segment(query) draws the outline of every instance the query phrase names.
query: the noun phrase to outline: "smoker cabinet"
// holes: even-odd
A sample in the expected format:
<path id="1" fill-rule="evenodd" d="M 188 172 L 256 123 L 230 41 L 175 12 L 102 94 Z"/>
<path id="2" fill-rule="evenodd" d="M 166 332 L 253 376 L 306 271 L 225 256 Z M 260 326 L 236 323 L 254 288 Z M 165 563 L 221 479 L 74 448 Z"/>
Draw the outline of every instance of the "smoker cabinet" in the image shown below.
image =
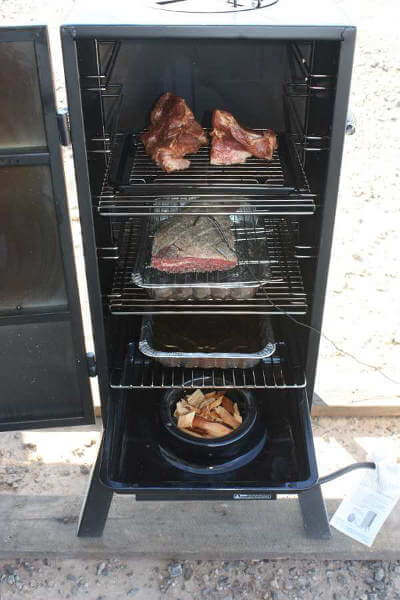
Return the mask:
<path id="1" fill-rule="evenodd" d="M 81 424 L 94 422 L 89 377 L 98 377 L 105 430 L 80 520 L 79 535 L 102 535 L 113 492 L 135 494 L 138 500 L 273 499 L 279 494 L 298 494 L 307 534 L 329 538 L 329 527 L 318 478 L 310 419 L 310 414 L 335 213 L 356 30 L 333 8 L 308 0 L 300 2 L 197 1 L 148 2 L 139 7 L 122 3 L 93 7 L 88 2 L 61 30 L 69 114 L 56 114 L 46 27 L 0 28 L 1 98 L 0 165 L 1 181 L 0 262 L 2 269 L 0 304 L 0 429 L 6 430 Z M 178 213 L 185 201 L 192 198 L 207 204 L 210 214 L 220 214 L 222 205 L 257 217 L 257 232 L 267 246 L 273 277 L 249 299 L 167 300 L 152 296 L 131 280 L 145 219 Z M 252 462 L 222 474 L 202 473 L 172 464 L 160 443 L 156 417 L 162 395 L 171 388 L 192 389 L 211 377 L 216 387 L 251 390 L 267 432 L 265 444 Z M 209 129 L 212 108 L 230 109 L 241 122 L 255 129 L 272 128 L 279 133 L 279 149 L 269 164 L 250 160 L 243 166 L 212 170 L 203 148 L 188 171 L 166 176 L 145 155 L 139 140 L 152 104 L 166 90 L 185 97 L 203 127 Z M 161 367 L 137 350 L 142 315 L 185 314 L 207 321 L 207 315 L 264 315 L 272 320 L 277 351 L 252 369 L 205 370 Z M 95 351 L 88 355 L 85 349 L 60 146 L 72 142 Z"/>

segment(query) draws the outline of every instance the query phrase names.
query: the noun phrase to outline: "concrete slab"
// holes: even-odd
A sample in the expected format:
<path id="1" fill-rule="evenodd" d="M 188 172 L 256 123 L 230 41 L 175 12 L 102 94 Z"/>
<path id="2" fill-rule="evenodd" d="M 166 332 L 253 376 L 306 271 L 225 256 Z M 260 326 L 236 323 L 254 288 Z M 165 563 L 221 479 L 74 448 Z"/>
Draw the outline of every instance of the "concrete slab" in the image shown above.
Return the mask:
<path id="1" fill-rule="evenodd" d="M 0 495 L 0 558 L 52 556 L 70 558 L 137 557 L 195 559 L 264 559 L 289 558 L 312 559 L 395 560 L 400 558 L 400 507 L 392 513 L 371 550 L 334 530 L 331 541 L 308 540 L 304 535 L 298 502 L 294 499 L 282 498 L 272 502 L 248 501 L 235 503 L 201 502 L 137 503 L 132 496 L 118 496 L 114 498 L 103 538 L 97 539 L 78 539 L 75 535 L 77 522 L 82 499 L 77 497 Z M 327 502 L 330 515 L 336 509 L 339 499 Z"/>

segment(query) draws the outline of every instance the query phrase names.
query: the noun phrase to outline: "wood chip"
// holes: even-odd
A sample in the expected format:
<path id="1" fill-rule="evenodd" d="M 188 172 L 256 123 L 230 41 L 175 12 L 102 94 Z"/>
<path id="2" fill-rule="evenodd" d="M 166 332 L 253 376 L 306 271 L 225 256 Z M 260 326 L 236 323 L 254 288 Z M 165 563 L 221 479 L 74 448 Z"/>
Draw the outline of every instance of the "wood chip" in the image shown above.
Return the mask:
<path id="1" fill-rule="evenodd" d="M 232 415 L 234 414 L 234 404 L 230 399 L 223 395 L 221 403 L 224 408 Z"/>
<path id="2" fill-rule="evenodd" d="M 234 403 L 233 408 L 233 415 L 235 419 L 239 421 L 239 423 L 242 423 L 243 420 L 241 415 L 240 414 L 239 409 L 237 403 Z"/>
<path id="3" fill-rule="evenodd" d="M 211 438 L 220 437 L 229 434 L 242 423 L 242 418 L 237 404 L 232 402 L 222 391 L 215 391 L 204 394 L 198 389 L 191 394 L 186 395 L 183 399 L 177 402 L 174 415 L 177 419 L 177 425 L 179 429 L 197 437 Z"/>
<path id="4" fill-rule="evenodd" d="M 209 411 L 216 407 L 220 405 L 222 401 L 222 397 L 218 397 L 216 398 L 210 398 L 206 399 L 201 403 L 199 407 L 202 412 L 205 409 L 209 410 Z"/>
<path id="5" fill-rule="evenodd" d="M 239 421 L 229 412 L 222 406 L 219 406 L 215 408 L 215 412 L 220 416 L 224 423 L 225 424 L 235 429 L 240 425 L 240 421 Z"/>
<path id="6" fill-rule="evenodd" d="M 196 415 L 193 421 L 193 427 L 204 431 L 209 434 L 210 434 L 214 437 L 219 437 L 224 436 L 232 432 L 230 428 L 222 424 L 208 421 L 202 417 Z"/>
<path id="7" fill-rule="evenodd" d="M 200 406 L 200 405 L 204 399 L 204 395 L 200 389 L 195 390 L 192 394 L 186 396 L 186 400 L 191 406 L 196 407 Z"/>
<path id="8" fill-rule="evenodd" d="M 177 402 L 176 407 L 174 414 L 175 417 L 179 417 L 179 416 L 187 414 L 193 410 L 191 406 L 187 403 L 185 399 L 182 400 Z"/>
<path id="9" fill-rule="evenodd" d="M 179 415 L 178 422 L 178 428 L 183 429 L 188 429 L 192 427 L 194 418 L 196 413 L 194 411 L 180 416 Z"/>

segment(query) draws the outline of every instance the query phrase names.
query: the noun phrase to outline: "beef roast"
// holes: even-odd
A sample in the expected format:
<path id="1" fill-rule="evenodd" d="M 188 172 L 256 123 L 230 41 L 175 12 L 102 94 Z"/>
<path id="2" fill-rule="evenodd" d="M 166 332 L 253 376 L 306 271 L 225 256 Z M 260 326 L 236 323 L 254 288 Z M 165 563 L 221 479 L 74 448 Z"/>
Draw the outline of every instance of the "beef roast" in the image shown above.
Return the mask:
<path id="1" fill-rule="evenodd" d="M 152 157 L 155 163 L 168 173 L 179 170 L 183 170 L 189 167 L 190 163 L 188 159 L 182 158 L 187 154 L 198 152 L 200 147 L 208 143 L 207 137 L 200 124 L 196 122 L 195 117 L 183 98 L 168 92 L 159 99 L 151 113 L 149 131 L 143 134 L 141 138 L 147 154 Z"/>
<path id="2" fill-rule="evenodd" d="M 234 268 L 238 263 L 234 245 L 234 238 L 231 228 L 231 221 L 228 215 L 222 215 L 214 216 L 189 214 L 194 209 L 187 207 L 182 213 L 167 220 L 159 228 L 154 237 L 151 266 L 161 271 L 174 273 L 223 271 Z"/>
<path id="3" fill-rule="evenodd" d="M 244 163 L 246 159 L 252 156 L 263 159 L 272 160 L 273 152 L 277 147 L 277 141 L 276 134 L 271 130 L 267 130 L 261 133 L 242 127 L 236 120 L 231 113 L 221 110 L 214 110 L 212 121 L 213 129 L 211 133 L 212 138 L 211 151 L 211 164 L 216 165 L 227 165 Z"/>

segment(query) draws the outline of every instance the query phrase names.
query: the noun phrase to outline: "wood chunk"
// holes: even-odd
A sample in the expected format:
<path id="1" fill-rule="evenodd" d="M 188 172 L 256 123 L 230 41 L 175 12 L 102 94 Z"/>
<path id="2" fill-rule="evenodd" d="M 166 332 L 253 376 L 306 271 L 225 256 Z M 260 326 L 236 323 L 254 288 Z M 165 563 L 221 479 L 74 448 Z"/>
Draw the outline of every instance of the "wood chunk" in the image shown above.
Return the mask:
<path id="1" fill-rule="evenodd" d="M 232 415 L 234 414 L 234 405 L 233 403 L 228 397 L 224 396 L 222 397 L 222 401 L 221 403 L 224 408 Z"/>
<path id="2" fill-rule="evenodd" d="M 243 420 L 241 415 L 240 414 L 239 409 L 237 403 L 234 403 L 233 408 L 233 415 L 235 419 L 239 421 L 239 423 L 242 423 Z"/>
<path id="3" fill-rule="evenodd" d="M 191 406 L 187 403 L 185 399 L 182 400 L 177 402 L 176 407 L 174 412 L 174 416 L 177 417 L 187 414 L 193 410 Z"/>
<path id="4" fill-rule="evenodd" d="M 195 437 L 211 438 L 221 437 L 230 433 L 235 429 L 239 427 L 242 422 L 242 418 L 237 404 L 232 402 L 222 391 L 215 391 L 204 394 L 198 389 L 191 394 L 186 395 L 183 399 L 177 402 L 174 415 L 177 419 L 177 424 L 178 428 Z"/>
<path id="5" fill-rule="evenodd" d="M 222 406 L 219 406 L 215 408 L 215 412 L 220 416 L 224 423 L 225 424 L 235 429 L 240 425 L 240 422 L 229 412 Z"/>
<path id="6" fill-rule="evenodd" d="M 193 421 L 195 417 L 195 413 L 194 411 L 190 412 L 190 413 L 179 416 L 178 421 L 178 428 L 183 429 L 187 429 L 192 427 Z"/>
<path id="7" fill-rule="evenodd" d="M 193 427 L 204 431 L 208 434 L 210 434 L 214 437 L 219 437 L 224 436 L 232 432 L 230 428 L 222 424 L 216 422 L 212 422 L 208 421 L 202 417 L 196 415 L 192 423 Z"/>
<path id="8" fill-rule="evenodd" d="M 196 389 L 192 394 L 186 396 L 186 401 L 193 407 L 198 407 L 202 403 L 204 399 L 204 395 L 200 389 Z"/>
<path id="9" fill-rule="evenodd" d="M 222 401 L 222 397 L 218 397 L 216 398 L 210 398 L 206 399 L 201 403 L 199 407 L 202 412 L 205 409 L 209 410 L 209 411 L 216 407 L 220 405 Z"/>

